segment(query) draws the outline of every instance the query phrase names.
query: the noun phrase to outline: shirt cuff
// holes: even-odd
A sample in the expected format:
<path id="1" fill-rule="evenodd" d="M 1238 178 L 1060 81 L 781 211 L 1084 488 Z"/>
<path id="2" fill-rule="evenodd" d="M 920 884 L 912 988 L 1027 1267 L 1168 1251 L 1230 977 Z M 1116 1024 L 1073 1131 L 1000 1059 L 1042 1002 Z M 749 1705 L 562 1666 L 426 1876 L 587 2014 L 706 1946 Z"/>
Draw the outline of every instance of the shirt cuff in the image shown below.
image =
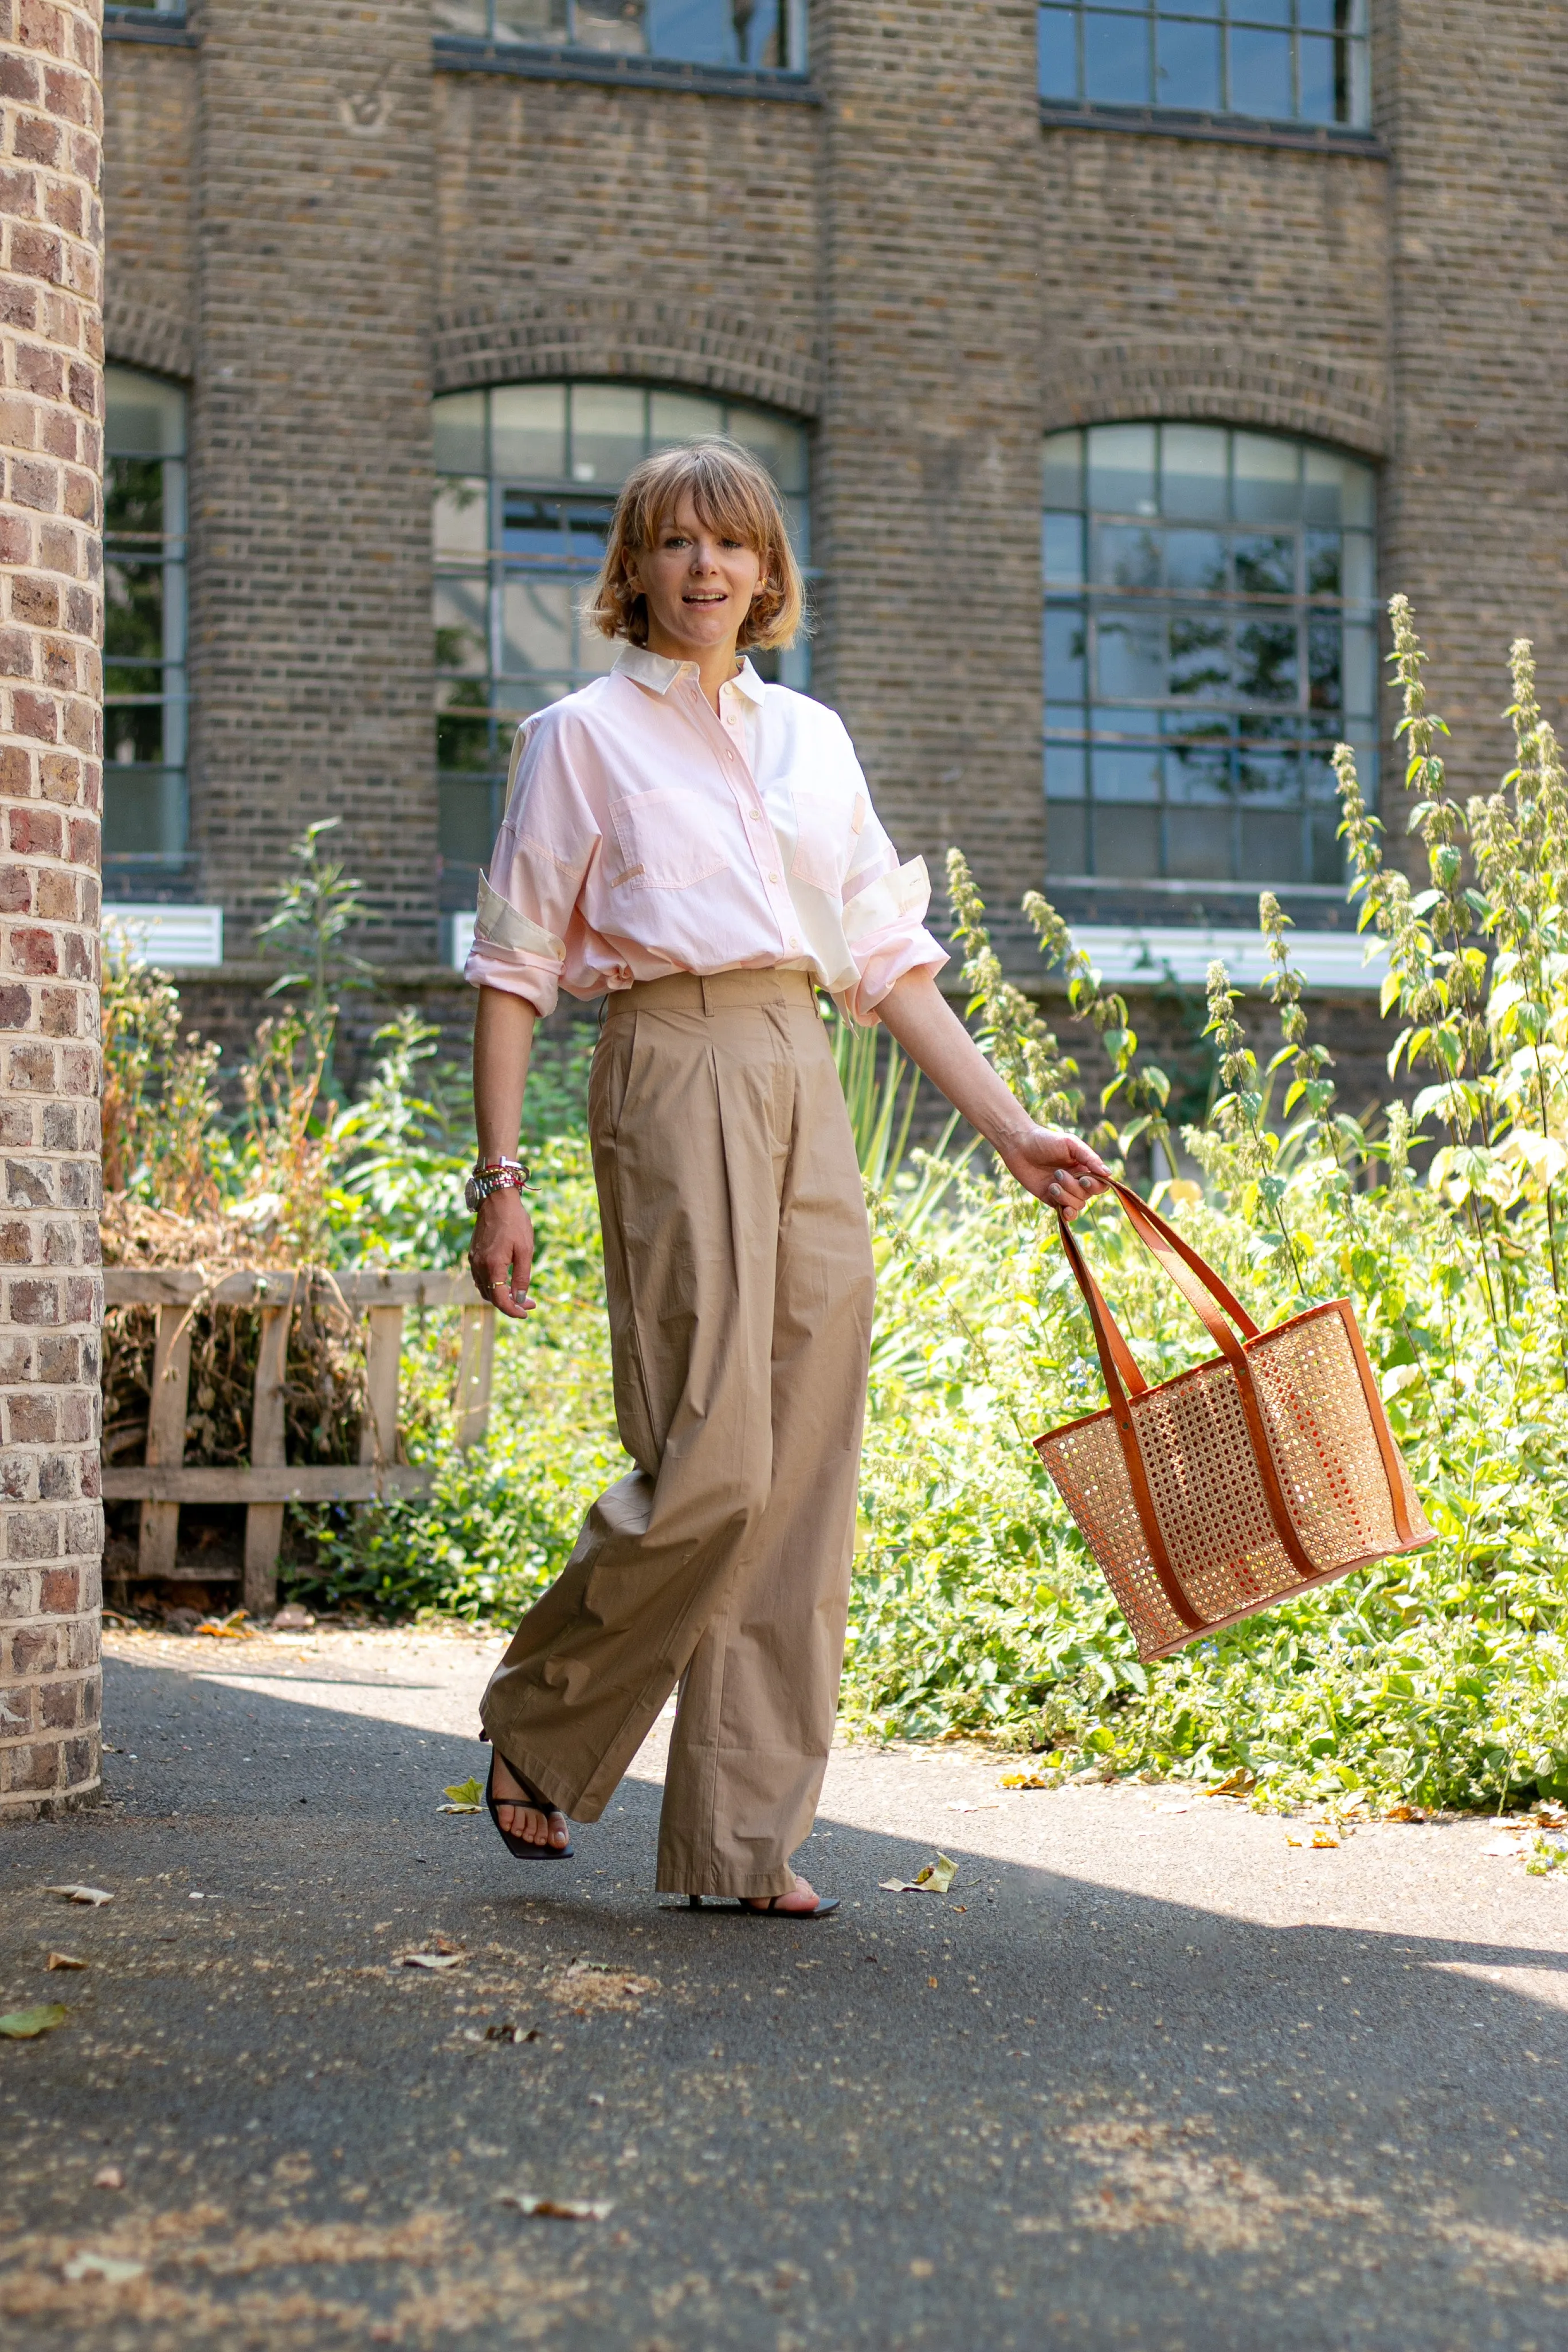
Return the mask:
<path id="1" fill-rule="evenodd" d="M 547 1017 L 555 1008 L 559 994 L 559 965 L 500 950 L 492 944 L 476 940 L 464 964 L 464 977 L 474 988 L 489 988 L 517 996 L 531 1005 L 540 1017 Z"/>
<path id="2" fill-rule="evenodd" d="M 846 901 L 843 919 L 845 938 L 858 978 L 839 1000 L 847 1016 L 861 1026 L 874 1024 L 877 1005 L 908 971 L 921 969 L 939 971 L 950 958 L 922 925 L 931 894 L 924 858 L 915 858 L 862 888 Z"/>

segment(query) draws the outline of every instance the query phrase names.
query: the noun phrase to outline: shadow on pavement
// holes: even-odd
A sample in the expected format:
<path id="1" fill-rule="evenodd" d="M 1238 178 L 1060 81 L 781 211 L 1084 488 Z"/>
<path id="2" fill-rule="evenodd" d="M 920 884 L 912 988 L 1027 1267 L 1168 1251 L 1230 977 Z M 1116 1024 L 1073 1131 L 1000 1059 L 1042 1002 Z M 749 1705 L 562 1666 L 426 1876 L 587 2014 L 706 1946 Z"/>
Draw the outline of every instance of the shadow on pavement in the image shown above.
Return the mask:
<path id="1" fill-rule="evenodd" d="M 1052 2346 L 1507 2347 L 1552 2352 L 1568 2339 L 1568 2249 L 1559 2138 L 1568 1995 L 1563 1950 L 1315 1926 L 1286 1929 L 959 1850 L 959 1884 L 945 1901 L 876 1891 L 910 1864 L 910 1843 L 825 1817 L 802 1862 L 847 1907 L 819 1927 L 674 1908 L 649 1891 L 658 1789 L 630 1780 L 570 1865 L 512 1864 L 483 1818 L 440 1815 L 441 1789 L 484 1769 L 478 1742 L 156 1669 L 110 1668 L 111 1811 L 16 1829 L 0 1845 L 5 2008 L 63 2000 L 69 2019 L 44 2039 L 0 2044 L 9 2194 L 0 2235 L 0 2312 L 38 2346 L 547 2345 L 570 2348 Z M 494 2200 L 500 2191 L 607 2205 L 599 2220 L 532 2219 Z M 42 1890 L 69 1881 L 112 1890 L 112 1903 L 82 1909 Z M 89 1960 L 85 1971 L 44 1970 L 50 1948 Z M 402 1966 L 416 1950 L 453 1967 Z"/>

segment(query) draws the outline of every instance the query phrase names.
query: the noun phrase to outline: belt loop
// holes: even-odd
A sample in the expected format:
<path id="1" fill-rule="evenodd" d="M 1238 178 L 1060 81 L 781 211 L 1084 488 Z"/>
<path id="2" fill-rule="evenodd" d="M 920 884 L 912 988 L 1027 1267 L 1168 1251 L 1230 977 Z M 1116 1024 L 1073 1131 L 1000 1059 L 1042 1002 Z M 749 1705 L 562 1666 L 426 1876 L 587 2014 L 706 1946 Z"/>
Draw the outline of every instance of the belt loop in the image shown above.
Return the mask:
<path id="1" fill-rule="evenodd" d="M 702 994 L 703 1007 L 705 1017 L 712 1018 L 716 1009 L 714 998 L 710 992 L 709 980 L 707 976 L 700 976 L 700 983 Z"/>

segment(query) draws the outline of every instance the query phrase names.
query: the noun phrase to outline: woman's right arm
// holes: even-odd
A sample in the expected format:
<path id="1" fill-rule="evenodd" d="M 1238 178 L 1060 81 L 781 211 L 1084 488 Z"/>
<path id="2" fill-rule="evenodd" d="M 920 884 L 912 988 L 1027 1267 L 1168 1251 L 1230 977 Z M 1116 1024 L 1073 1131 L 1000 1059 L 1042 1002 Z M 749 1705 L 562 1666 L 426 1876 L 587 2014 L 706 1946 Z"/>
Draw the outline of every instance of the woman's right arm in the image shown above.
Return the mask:
<path id="1" fill-rule="evenodd" d="M 535 1008 L 521 997 L 499 988 L 480 987 L 474 1043 L 474 1095 L 479 1160 L 488 1161 L 517 1157 L 523 1100 L 536 1016 Z M 469 1253 L 470 1268 L 478 1290 L 503 1313 L 519 1319 L 533 1310 L 528 1293 L 534 1247 L 533 1229 L 521 1192 L 510 1189 L 492 1193 L 480 1204 Z"/>

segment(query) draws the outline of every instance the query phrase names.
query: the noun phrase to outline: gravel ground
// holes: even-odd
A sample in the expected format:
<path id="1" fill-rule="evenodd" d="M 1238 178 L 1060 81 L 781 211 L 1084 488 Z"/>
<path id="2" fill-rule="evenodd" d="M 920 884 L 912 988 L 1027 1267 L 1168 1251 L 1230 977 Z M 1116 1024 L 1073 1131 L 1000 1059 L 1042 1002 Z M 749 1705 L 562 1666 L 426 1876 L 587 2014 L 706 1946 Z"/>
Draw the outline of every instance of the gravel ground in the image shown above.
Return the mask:
<path id="1" fill-rule="evenodd" d="M 64 2001 L 68 2020 L 38 2040 L 0 2042 L 0 2317 L 31 2347 L 541 2345 L 570 2352 L 1148 2346 L 1172 2352 L 1368 2347 L 1561 2352 L 1568 2343 L 1568 2221 L 1561 2124 L 1568 2028 L 1568 1882 L 1528 1875 L 1489 1822 L 1372 1825 L 1316 1849 L 1310 1826 L 1160 1786 L 1004 1792 L 996 1758 L 952 1748 L 838 1749 L 803 1866 L 845 1909 L 816 1926 L 661 1903 L 649 1886 L 662 1743 L 652 1738 L 606 1816 L 564 1866 L 513 1864 L 482 1816 L 442 1814 L 443 1788 L 483 1770 L 474 1706 L 496 1645 L 463 1634 L 326 1633 L 234 1642 L 118 1635 L 107 1673 L 109 1806 L 0 1841 L 0 2007 Z M 946 1895 L 883 1892 L 942 1849 L 959 1864 Z M 94 1907 L 45 1891 L 72 1882 L 113 1895 Z M 535 2198 L 594 2209 L 581 2220 L 526 2212 Z M 48 1971 L 51 1950 L 89 1964 Z"/>

